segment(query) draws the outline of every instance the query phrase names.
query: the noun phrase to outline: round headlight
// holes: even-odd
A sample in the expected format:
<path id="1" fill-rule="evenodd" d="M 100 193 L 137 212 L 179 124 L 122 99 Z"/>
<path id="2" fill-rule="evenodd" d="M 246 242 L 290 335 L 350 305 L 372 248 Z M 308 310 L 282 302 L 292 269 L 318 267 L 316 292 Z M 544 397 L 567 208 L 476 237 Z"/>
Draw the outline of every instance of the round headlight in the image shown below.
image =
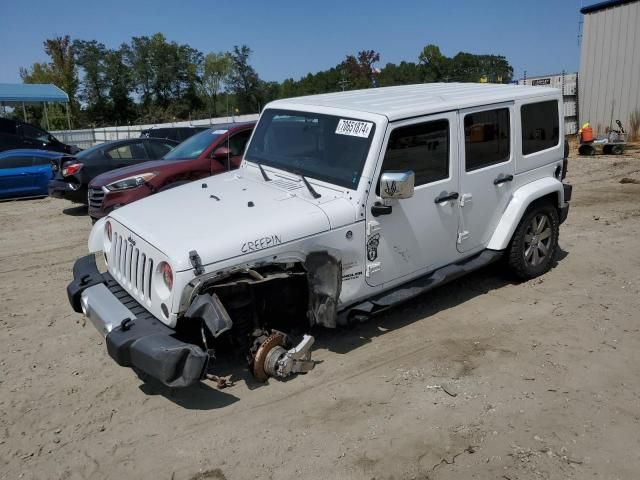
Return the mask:
<path id="1" fill-rule="evenodd" d="M 112 241 L 112 227 L 110 222 L 108 220 L 105 224 L 105 232 L 109 241 Z"/>
<path id="2" fill-rule="evenodd" d="M 173 274 L 172 270 L 170 266 L 167 262 L 160 262 L 159 269 L 162 276 L 163 282 L 170 292 L 173 286 Z"/>

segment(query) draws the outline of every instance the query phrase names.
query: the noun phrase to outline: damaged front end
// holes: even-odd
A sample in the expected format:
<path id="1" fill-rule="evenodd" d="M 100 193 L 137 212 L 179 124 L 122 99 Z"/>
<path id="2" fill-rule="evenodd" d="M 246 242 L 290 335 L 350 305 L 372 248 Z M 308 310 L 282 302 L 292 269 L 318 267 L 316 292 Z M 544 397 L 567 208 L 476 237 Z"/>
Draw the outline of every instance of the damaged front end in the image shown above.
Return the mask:
<path id="1" fill-rule="evenodd" d="M 216 369 L 217 360 L 227 354 L 245 359 L 256 380 L 265 381 L 270 377 L 281 378 L 310 371 L 315 365 L 310 356 L 314 338 L 306 333 L 315 324 L 333 327 L 341 288 L 341 263 L 337 256 L 324 252 L 313 252 L 303 261 L 265 264 L 219 272 L 208 277 L 204 275 L 196 278 L 184 309 L 174 328 L 167 326 L 140 304 L 108 273 L 99 273 L 93 254 L 79 259 L 74 266 L 74 279 L 67 287 L 68 298 L 75 311 L 84 313 L 105 337 L 108 353 L 119 365 L 132 368 L 144 378 L 151 377 L 170 387 L 186 387 L 207 377 L 224 378 Z"/>
<path id="2" fill-rule="evenodd" d="M 298 373 L 306 373 L 315 366 L 311 358 L 311 348 L 315 339 L 306 333 L 310 327 L 316 324 L 331 328 L 336 326 L 337 307 L 341 288 L 341 262 L 337 256 L 325 251 L 311 252 L 304 261 L 280 263 L 263 263 L 245 268 L 219 272 L 207 278 L 199 278 L 190 293 L 188 306 L 183 316 L 179 318 L 176 329 L 183 337 L 198 338 L 202 347 L 212 358 L 221 353 L 230 352 L 239 353 L 243 356 L 255 378 L 260 381 L 266 381 L 268 377 L 282 378 Z M 213 370 L 211 363 L 209 371 Z"/>

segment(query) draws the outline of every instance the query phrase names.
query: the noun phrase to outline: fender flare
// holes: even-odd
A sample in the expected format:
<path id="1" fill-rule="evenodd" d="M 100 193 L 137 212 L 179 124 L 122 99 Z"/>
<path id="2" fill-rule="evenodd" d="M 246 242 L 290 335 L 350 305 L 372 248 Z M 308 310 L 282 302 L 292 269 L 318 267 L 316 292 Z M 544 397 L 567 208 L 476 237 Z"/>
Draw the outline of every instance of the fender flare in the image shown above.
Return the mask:
<path id="1" fill-rule="evenodd" d="M 104 250 L 104 226 L 106 222 L 107 217 L 103 217 L 96 222 L 93 226 L 88 239 L 88 249 L 90 253 L 95 253 Z"/>
<path id="2" fill-rule="evenodd" d="M 550 177 L 546 177 L 527 184 L 519 188 L 515 191 L 494 232 L 488 244 L 487 248 L 493 250 L 502 250 L 506 249 L 520 221 L 530 204 L 536 200 L 551 193 L 556 193 L 558 197 L 558 207 L 564 206 L 564 192 L 562 182 L 556 178 Z"/>

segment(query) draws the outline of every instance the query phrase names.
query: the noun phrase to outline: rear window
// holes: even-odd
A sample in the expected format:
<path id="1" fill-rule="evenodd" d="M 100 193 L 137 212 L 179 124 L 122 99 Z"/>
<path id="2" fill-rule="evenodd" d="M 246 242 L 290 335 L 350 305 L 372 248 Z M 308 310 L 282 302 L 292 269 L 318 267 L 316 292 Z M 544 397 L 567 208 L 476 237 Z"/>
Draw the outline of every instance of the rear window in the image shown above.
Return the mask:
<path id="1" fill-rule="evenodd" d="M 558 103 L 556 100 L 521 105 L 522 140 L 522 154 L 527 155 L 554 147 L 559 144 L 559 126 Z"/>

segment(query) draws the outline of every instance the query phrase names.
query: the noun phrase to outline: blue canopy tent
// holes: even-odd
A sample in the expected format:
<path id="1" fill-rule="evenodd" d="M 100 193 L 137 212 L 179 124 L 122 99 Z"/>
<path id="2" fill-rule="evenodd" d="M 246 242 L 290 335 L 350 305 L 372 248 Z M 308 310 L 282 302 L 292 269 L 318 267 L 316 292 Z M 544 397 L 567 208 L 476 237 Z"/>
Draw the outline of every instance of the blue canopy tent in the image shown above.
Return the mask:
<path id="1" fill-rule="evenodd" d="M 12 84 L 0 83 L 0 104 L 3 108 L 7 105 L 14 105 L 21 104 L 25 121 L 27 121 L 25 103 L 43 103 L 45 118 L 47 125 L 47 129 L 49 129 L 49 122 L 47 108 L 47 103 L 64 103 L 66 108 L 66 112 L 68 127 L 70 130 L 69 101 L 69 97 L 63 90 L 52 84 Z"/>

